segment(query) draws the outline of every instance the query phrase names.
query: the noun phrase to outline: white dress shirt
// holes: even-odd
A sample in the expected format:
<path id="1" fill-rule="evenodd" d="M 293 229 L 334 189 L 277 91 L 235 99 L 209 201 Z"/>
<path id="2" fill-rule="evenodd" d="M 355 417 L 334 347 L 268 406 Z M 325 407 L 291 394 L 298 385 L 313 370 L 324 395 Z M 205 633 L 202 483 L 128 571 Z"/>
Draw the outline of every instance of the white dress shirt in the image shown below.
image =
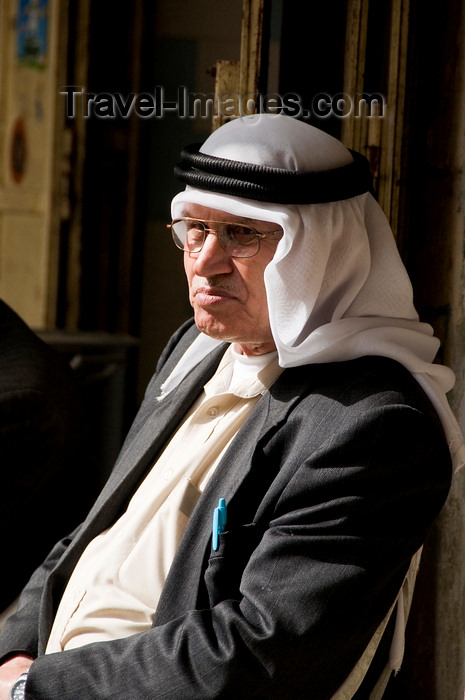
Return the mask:
<path id="1" fill-rule="evenodd" d="M 195 505 L 223 454 L 260 397 L 275 380 L 282 370 L 278 365 L 276 353 L 252 357 L 240 356 L 230 345 L 215 374 L 204 387 L 204 391 L 185 418 L 130 501 L 126 511 L 113 525 L 90 542 L 80 559 L 69 581 L 56 615 L 46 652 L 49 653 L 78 647 L 93 642 L 121 638 L 149 629 L 167 575 L 180 540 Z"/>

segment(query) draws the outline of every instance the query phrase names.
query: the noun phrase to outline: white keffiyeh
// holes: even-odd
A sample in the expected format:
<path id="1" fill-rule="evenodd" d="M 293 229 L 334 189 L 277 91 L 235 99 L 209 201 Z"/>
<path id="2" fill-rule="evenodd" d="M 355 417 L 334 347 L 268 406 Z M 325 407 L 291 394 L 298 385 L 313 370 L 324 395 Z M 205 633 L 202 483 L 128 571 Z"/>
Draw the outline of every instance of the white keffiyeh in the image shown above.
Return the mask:
<path id="1" fill-rule="evenodd" d="M 265 280 L 271 329 L 276 346 L 280 365 L 285 368 L 311 363 L 342 361 L 368 355 L 381 355 L 397 360 L 410 371 L 430 398 L 438 413 L 445 431 L 455 467 L 465 464 L 465 449 L 460 429 L 447 401 L 446 394 L 454 385 L 454 373 L 447 367 L 433 363 L 440 344 L 430 325 L 420 322 L 414 306 L 412 287 L 387 220 L 381 208 L 370 193 L 331 203 L 303 205 L 279 205 L 210 192 L 188 186 L 172 200 L 172 218 L 180 217 L 186 203 L 194 203 L 239 216 L 277 223 L 285 231 L 274 257 L 265 270 Z M 279 115 L 256 115 L 233 120 L 214 132 L 201 147 L 201 153 L 243 162 L 306 172 L 332 169 L 351 163 L 352 157 L 342 143 L 318 129 L 290 117 Z M 201 334 L 186 353 L 163 387 L 165 396 L 206 353 L 220 342 Z"/>

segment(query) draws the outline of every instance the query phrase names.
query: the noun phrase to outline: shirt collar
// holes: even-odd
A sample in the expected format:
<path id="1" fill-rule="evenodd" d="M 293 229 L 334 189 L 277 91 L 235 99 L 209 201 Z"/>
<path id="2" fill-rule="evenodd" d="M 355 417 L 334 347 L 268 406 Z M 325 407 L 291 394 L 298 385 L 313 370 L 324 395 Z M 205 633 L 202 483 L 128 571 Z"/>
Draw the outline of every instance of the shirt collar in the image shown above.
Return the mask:
<path id="1" fill-rule="evenodd" d="M 252 398 L 264 393 L 273 383 L 283 370 L 279 365 L 276 351 L 255 357 L 253 361 L 248 364 L 246 359 L 233 351 L 229 345 L 215 374 L 204 387 L 206 397 L 227 393 L 246 399 Z"/>

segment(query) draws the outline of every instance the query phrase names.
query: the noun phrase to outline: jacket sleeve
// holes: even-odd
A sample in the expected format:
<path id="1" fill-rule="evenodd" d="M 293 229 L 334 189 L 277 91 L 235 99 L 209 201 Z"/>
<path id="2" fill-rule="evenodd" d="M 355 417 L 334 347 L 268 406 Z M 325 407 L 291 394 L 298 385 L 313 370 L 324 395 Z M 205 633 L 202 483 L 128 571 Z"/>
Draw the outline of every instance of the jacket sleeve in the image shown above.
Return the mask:
<path id="1" fill-rule="evenodd" d="M 39 612 L 44 585 L 47 577 L 66 549 L 79 529 L 78 527 L 74 533 L 57 543 L 40 567 L 36 569 L 20 596 L 18 604 L 18 610 L 7 620 L 0 636 L 0 663 L 18 653 L 23 653 L 35 658 L 38 650 L 38 626 Z"/>
<path id="2" fill-rule="evenodd" d="M 37 700 L 70 700 L 77 697 L 100 700 L 135 697 L 188 700 L 214 698 L 331 698 L 355 664 L 397 596 L 411 558 L 423 542 L 446 497 L 450 484 L 450 457 L 440 430 L 420 411 L 394 403 L 362 405 L 356 416 L 346 420 L 338 412 L 338 420 L 331 424 L 331 410 L 322 419 L 330 423 L 326 439 L 309 451 L 304 439 L 294 440 L 297 431 L 305 437 L 305 407 L 287 424 L 279 442 L 259 447 L 270 461 L 279 457 L 280 467 L 267 495 L 272 508 L 259 522 L 241 523 L 238 517 L 221 537 L 220 550 L 212 553 L 204 578 L 210 604 L 188 611 L 162 625 L 132 637 L 90 645 L 37 659 L 30 669 L 26 697 Z M 248 553 L 239 573 L 229 568 L 243 549 Z"/>

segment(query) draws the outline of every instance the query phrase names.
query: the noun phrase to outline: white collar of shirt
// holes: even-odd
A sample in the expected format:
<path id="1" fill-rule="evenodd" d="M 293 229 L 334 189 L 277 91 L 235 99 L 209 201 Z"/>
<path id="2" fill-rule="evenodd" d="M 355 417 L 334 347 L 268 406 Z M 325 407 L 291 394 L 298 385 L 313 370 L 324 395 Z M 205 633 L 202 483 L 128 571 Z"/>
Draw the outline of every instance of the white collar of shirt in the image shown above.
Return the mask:
<path id="1" fill-rule="evenodd" d="M 205 394 L 207 398 L 224 393 L 231 393 L 239 397 L 247 399 L 263 394 L 275 380 L 282 370 L 278 364 L 277 351 L 255 356 L 248 356 L 238 353 L 231 344 L 226 351 L 215 374 L 205 386 Z"/>

